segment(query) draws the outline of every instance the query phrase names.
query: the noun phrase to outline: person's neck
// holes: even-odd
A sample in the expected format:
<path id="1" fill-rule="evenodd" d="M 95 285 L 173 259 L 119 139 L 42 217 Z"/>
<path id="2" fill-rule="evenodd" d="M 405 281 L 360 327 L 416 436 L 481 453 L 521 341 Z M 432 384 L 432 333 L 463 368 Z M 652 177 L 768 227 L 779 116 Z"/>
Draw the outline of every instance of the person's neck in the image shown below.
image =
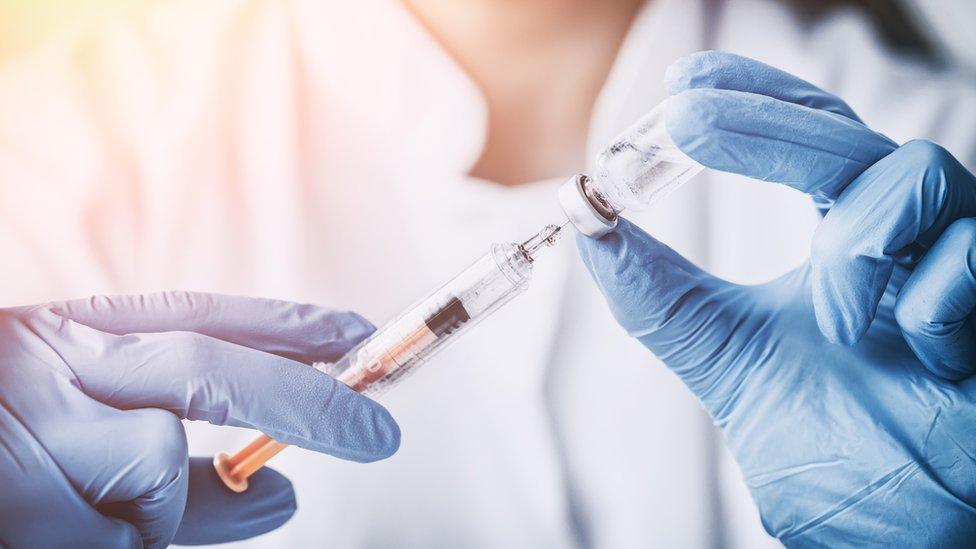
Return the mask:
<path id="1" fill-rule="evenodd" d="M 600 2 L 585 0 L 468 0 L 464 2 L 449 0 L 403 0 L 482 90 L 489 107 L 488 137 L 483 153 L 471 174 L 511 185 L 564 175 L 583 167 L 590 113 L 632 19 L 643 0 L 608 0 Z"/>

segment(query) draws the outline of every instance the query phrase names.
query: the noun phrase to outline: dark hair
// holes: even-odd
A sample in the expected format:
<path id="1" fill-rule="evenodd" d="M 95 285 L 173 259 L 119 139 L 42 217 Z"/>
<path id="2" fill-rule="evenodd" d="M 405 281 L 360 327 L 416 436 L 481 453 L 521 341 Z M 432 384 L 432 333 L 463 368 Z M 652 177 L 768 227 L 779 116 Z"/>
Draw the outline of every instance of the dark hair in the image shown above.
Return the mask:
<path id="1" fill-rule="evenodd" d="M 937 46 L 921 29 L 903 3 L 897 0 L 782 0 L 797 10 L 804 19 L 814 21 L 839 8 L 853 8 L 862 12 L 871 20 L 880 36 L 889 48 L 899 53 L 916 57 L 928 62 L 937 64 L 944 61 Z"/>

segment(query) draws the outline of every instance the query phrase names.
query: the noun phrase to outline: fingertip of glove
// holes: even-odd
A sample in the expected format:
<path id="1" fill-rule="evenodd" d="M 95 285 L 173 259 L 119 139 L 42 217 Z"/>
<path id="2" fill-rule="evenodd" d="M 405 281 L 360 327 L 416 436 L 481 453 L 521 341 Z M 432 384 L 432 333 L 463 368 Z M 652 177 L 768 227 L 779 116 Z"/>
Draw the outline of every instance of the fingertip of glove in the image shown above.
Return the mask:
<path id="1" fill-rule="evenodd" d="M 335 384 L 327 411 L 328 416 L 339 416 L 320 423 L 309 444 L 300 444 L 311 449 L 329 454 L 341 459 L 364 463 L 373 462 L 390 457 L 399 449 L 401 438 L 400 428 L 393 416 L 383 405 L 353 390 L 337 380 L 332 380 Z"/>
<path id="2" fill-rule="evenodd" d="M 370 462 L 384 459 L 395 453 L 400 445 L 400 428 L 390 412 L 379 403 L 357 392 L 342 382 L 320 371 L 308 368 L 310 376 L 297 381 L 308 390 L 303 390 L 300 397 L 293 397 L 291 407 L 295 411 L 285 423 L 270 427 L 266 425 L 260 426 L 266 433 L 278 440 L 346 460 L 358 462 Z"/>
<path id="3" fill-rule="evenodd" d="M 701 62 L 701 53 L 694 53 L 682 57 L 672 62 L 665 71 L 664 80 L 668 95 L 674 95 L 693 87 L 692 82 L 699 70 Z"/>
<path id="4" fill-rule="evenodd" d="M 816 318 L 821 333 L 829 343 L 847 347 L 851 347 L 857 344 L 867 329 L 865 323 L 857 320 L 839 311 L 834 307 L 824 304 L 822 300 L 815 300 L 814 306 Z"/>
<path id="5" fill-rule="evenodd" d="M 714 85 L 709 77 L 726 64 L 729 54 L 722 52 L 709 50 L 692 53 L 679 58 L 673 62 L 667 67 L 664 79 L 668 95 L 673 95 L 689 89 L 704 87 L 710 87 Z"/>
<path id="6" fill-rule="evenodd" d="M 856 345 L 870 328 L 883 295 L 889 271 L 876 262 L 850 262 L 839 260 L 828 249 L 818 246 L 815 241 L 812 259 L 811 281 L 812 303 L 817 323 L 822 334 L 831 343 L 849 347 Z"/>
<path id="7" fill-rule="evenodd" d="M 365 318 L 357 313 L 349 311 L 339 313 L 338 317 L 342 330 L 344 336 L 351 341 L 357 342 L 361 341 L 373 333 L 376 329 L 375 325 Z"/>
<path id="8" fill-rule="evenodd" d="M 375 326 L 359 314 L 349 311 L 336 311 L 312 305 L 289 305 L 290 309 L 283 317 L 283 324 L 287 324 L 290 337 L 300 333 L 307 349 L 302 353 L 301 360 L 333 362 L 337 360 L 375 332 Z"/>
<path id="9" fill-rule="evenodd" d="M 708 141 L 706 139 L 711 136 L 710 129 L 719 127 L 718 122 L 722 115 L 720 91 L 708 89 L 688 89 L 670 97 L 664 115 L 665 127 L 674 144 L 683 152 L 696 161 L 702 163 L 702 155 L 696 152 L 700 150 L 707 150 Z"/>
<path id="10" fill-rule="evenodd" d="M 401 431 L 398 424 L 387 409 L 375 402 L 369 427 L 369 435 L 366 439 L 370 442 L 368 450 L 361 459 L 357 460 L 366 463 L 388 458 L 398 451 L 401 441 Z"/>
<path id="11" fill-rule="evenodd" d="M 577 246 L 584 262 L 591 271 L 611 265 L 616 272 L 627 266 L 634 257 L 628 250 L 635 228 L 630 222 L 625 219 L 621 218 L 617 227 L 611 232 L 599 238 L 592 238 L 579 233 L 576 237 Z"/>

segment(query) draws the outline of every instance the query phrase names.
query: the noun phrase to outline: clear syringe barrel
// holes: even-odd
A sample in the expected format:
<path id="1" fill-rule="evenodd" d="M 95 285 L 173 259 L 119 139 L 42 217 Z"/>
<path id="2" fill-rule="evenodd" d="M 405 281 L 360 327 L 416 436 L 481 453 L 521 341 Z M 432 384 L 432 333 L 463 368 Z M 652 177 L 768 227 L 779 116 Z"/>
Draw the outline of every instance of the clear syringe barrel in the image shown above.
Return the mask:
<path id="1" fill-rule="evenodd" d="M 551 225 L 523 243 L 494 244 L 488 253 L 441 287 L 393 319 L 335 363 L 317 363 L 313 366 L 363 394 L 374 396 L 392 387 L 434 355 L 527 288 L 531 278 L 533 257 L 542 247 L 553 245 L 561 228 Z M 233 455 L 222 452 L 214 457 L 214 467 L 222 481 L 233 491 L 242 492 L 247 489 L 249 477 L 288 445 L 262 434 Z"/>
<path id="2" fill-rule="evenodd" d="M 532 260 L 518 244 L 492 244 L 491 251 L 443 286 L 389 322 L 336 363 L 316 363 L 315 367 L 344 383 L 360 393 L 373 396 L 385 391 L 464 333 L 528 287 L 532 271 Z"/>

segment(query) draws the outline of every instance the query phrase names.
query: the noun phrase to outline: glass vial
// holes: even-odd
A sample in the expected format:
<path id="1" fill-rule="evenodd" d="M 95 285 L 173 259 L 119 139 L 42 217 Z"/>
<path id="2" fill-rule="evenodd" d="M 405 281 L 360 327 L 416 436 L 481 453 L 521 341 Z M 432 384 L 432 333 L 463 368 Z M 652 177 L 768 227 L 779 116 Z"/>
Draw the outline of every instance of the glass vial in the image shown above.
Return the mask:
<path id="1" fill-rule="evenodd" d="M 625 209 L 642 209 L 651 205 L 699 173 L 704 168 L 682 152 L 672 141 L 665 126 L 664 118 L 668 101 L 664 100 L 625 131 L 599 154 L 591 175 L 577 175 L 563 184 L 559 191 L 559 199 L 568 218 L 582 233 L 595 239 L 611 231 L 616 225 L 618 214 Z"/>

